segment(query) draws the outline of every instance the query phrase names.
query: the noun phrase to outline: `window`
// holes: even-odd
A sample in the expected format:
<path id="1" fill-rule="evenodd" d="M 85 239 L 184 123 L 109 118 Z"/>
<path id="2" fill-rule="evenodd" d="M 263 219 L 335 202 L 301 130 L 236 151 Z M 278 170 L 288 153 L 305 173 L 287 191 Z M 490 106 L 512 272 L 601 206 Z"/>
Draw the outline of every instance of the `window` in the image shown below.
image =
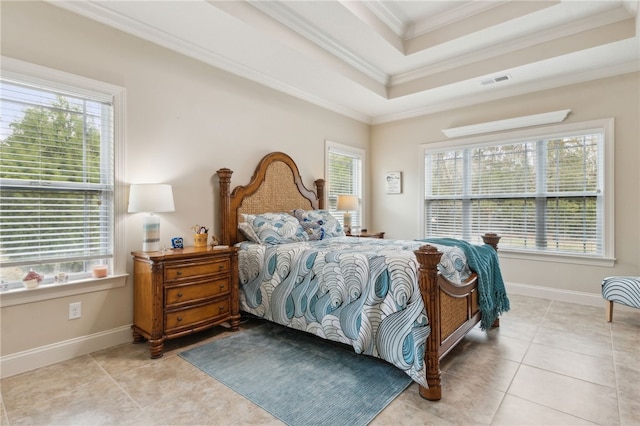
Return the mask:
<path id="1" fill-rule="evenodd" d="M 124 271 L 122 265 L 114 263 L 115 246 L 119 242 L 120 226 L 116 228 L 115 215 L 119 208 L 116 187 L 115 147 L 116 143 L 114 104 L 122 102 L 117 88 L 15 61 L 2 61 L 10 65 L 33 72 L 24 74 L 4 69 L 0 81 L 1 114 L 0 119 L 0 260 L 2 285 L 5 289 L 21 286 L 21 278 L 31 269 L 45 276 L 44 284 L 52 283 L 56 272 L 63 272 L 72 281 L 90 277 L 92 265 L 109 264 L 111 273 Z M 86 88 L 88 84 L 107 90 L 100 92 Z M 61 82 L 56 78 L 78 82 L 77 86 Z M 43 74 L 50 78 L 35 77 Z"/>
<path id="2" fill-rule="evenodd" d="M 534 132 L 515 132 L 507 135 L 469 139 L 424 147 L 425 192 L 424 209 L 424 229 L 427 237 L 452 237 L 477 242 L 481 234 L 489 231 L 501 234 L 500 249 L 507 250 L 575 256 L 610 257 L 613 244 L 608 238 L 611 233 L 612 179 L 607 179 L 605 156 L 613 150 L 612 123 L 605 121 L 558 126 Z"/>
<path id="3" fill-rule="evenodd" d="M 351 222 L 352 226 L 362 226 L 364 222 L 362 210 L 363 196 L 363 173 L 364 151 L 359 149 L 344 145 L 327 141 L 326 144 L 326 166 L 328 209 L 332 215 L 336 217 L 343 226 L 344 224 L 344 211 L 337 211 L 337 195 L 357 195 L 360 200 L 360 210 L 351 212 Z"/>

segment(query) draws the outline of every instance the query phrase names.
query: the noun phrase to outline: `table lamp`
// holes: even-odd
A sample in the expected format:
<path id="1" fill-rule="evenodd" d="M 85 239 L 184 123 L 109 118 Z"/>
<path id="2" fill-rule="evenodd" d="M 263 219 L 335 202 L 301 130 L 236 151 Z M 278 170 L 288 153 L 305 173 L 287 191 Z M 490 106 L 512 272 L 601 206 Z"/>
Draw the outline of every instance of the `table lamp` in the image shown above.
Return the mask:
<path id="1" fill-rule="evenodd" d="M 340 211 L 345 211 L 343 217 L 344 227 L 346 233 L 350 233 L 351 229 L 351 211 L 355 211 L 359 209 L 359 200 L 357 195 L 337 195 L 337 204 L 336 209 Z"/>
<path id="2" fill-rule="evenodd" d="M 143 226 L 143 244 L 142 251 L 147 252 L 160 250 L 160 222 L 158 217 L 153 213 L 167 212 L 171 212 L 175 211 L 172 189 L 171 185 L 165 184 L 132 184 L 130 190 L 128 212 L 132 213 L 139 212 L 145 212 L 150 214 L 144 217 Z"/>

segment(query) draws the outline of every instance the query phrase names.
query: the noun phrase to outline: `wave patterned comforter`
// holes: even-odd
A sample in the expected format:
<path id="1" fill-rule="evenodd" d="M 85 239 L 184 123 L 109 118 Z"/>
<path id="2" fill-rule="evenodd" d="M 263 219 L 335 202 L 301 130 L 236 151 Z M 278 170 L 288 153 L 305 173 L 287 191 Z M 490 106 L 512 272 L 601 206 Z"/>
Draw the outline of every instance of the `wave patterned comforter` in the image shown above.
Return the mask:
<path id="1" fill-rule="evenodd" d="M 239 243 L 240 306 L 241 310 L 282 325 L 312 333 L 323 338 L 351 345 L 356 352 L 384 359 L 407 373 L 413 380 L 426 387 L 424 356 L 425 343 L 430 331 L 428 320 L 417 282 L 418 264 L 413 252 L 425 242 L 343 237 L 336 237 L 318 241 L 308 241 L 274 245 L 265 245 L 247 242 Z M 439 269 L 451 282 L 460 283 L 470 275 L 462 250 L 452 247 L 435 245 L 444 253 Z"/>

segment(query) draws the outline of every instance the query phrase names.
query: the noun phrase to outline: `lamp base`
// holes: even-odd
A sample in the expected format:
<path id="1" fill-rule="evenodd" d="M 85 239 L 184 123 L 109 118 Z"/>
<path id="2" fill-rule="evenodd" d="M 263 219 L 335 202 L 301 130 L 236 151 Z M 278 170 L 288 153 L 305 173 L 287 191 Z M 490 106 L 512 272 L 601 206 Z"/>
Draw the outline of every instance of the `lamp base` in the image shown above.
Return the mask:
<path id="1" fill-rule="evenodd" d="M 156 251 L 160 251 L 160 224 L 159 217 L 155 215 L 151 214 L 144 218 L 143 225 L 143 242 L 142 251 L 147 252 Z"/>
<path id="2" fill-rule="evenodd" d="M 350 233 L 351 229 L 351 215 L 349 212 L 345 212 L 343 216 L 344 228 L 345 233 Z"/>

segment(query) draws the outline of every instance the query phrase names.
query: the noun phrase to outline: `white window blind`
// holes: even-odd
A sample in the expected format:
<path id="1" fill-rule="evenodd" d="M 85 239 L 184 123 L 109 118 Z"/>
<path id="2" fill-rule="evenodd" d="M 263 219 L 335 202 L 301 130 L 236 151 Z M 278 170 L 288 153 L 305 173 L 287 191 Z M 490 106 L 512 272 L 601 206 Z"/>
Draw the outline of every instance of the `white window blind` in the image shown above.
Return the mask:
<path id="1" fill-rule="evenodd" d="M 425 228 L 427 237 L 453 237 L 478 242 L 479 236 L 486 232 L 497 232 L 502 236 L 500 248 L 538 252 L 598 256 L 604 256 L 604 182 L 603 163 L 605 129 L 589 129 L 561 135 L 551 135 L 513 142 L 507 141 L 452 147 L 437 151 L 425 150 Z"/>
<path id="2" fill-rule="evenodd" d="M 328 209 L 344 226 L 344 212 L 336 209 L 338 195 L 357 195 L 360 200 L 362 206 L 363 187 L 362 183 L 363 179 L 363 152 L 354 148 L 342 145 L 332 143 L 327 145 L 327 185 Z M 362 207 L 357 211 L 351 212 L 351 220 L 352 226 L 362 226 Z"/>
<path id="3" fill-rule="evenodd" d="M 113 255 L 114 191 L 114 146 L 112 97 L 99 93 L 63 91 L 40 84 L 3 79 L 0 83 L 1 116 L 0 121 L 0 261 L 3 283 L 19 282 L 29 268 L 46 275 L 65 271 L 72 278 L 88 276 L 92 264 L 109 262 Z"/>

